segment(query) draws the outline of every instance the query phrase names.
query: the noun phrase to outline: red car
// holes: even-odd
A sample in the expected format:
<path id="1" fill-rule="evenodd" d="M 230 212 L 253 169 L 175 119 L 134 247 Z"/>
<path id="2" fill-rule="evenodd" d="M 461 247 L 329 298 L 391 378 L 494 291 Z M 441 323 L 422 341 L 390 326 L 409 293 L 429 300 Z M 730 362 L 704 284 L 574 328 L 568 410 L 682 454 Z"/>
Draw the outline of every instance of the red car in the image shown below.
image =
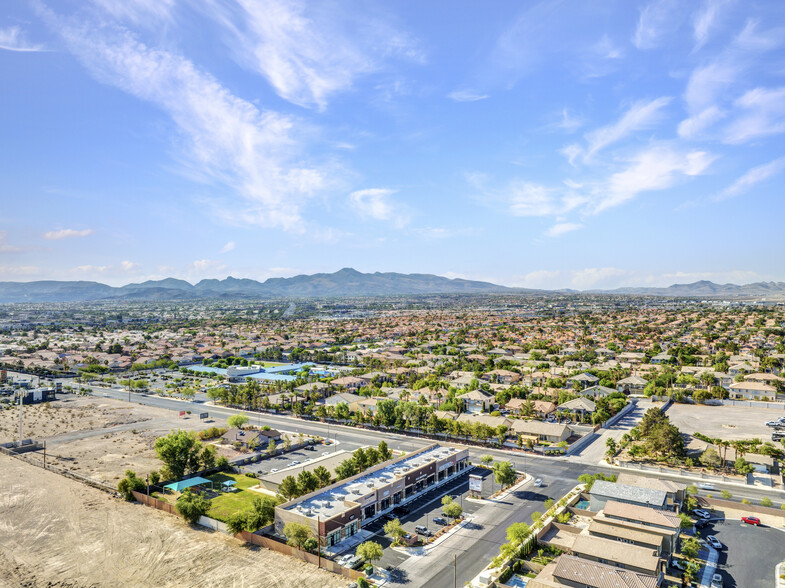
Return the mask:
<path id="1" fill-rule="evenodd" d="M 756 517 L 752 516 L 745 516 L 741 518 L 741 522 L 753 525 L 760 525 L 760 519 Z"/>

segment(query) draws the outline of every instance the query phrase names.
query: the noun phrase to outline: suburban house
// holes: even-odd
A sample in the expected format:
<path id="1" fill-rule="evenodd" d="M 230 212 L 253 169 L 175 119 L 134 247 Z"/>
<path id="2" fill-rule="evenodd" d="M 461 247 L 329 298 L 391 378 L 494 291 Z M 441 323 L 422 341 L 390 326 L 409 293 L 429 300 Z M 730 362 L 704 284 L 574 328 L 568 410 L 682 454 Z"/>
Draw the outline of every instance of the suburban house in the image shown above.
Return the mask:
<path id="1" fill-rule="evenodd" d="M 364 399 L 364 397 L 348 392 L 343 392 L 320 400 L 316 403 L 326 406 L 324 407 L 334 407 L 339 404 L 344 403 L 348 405 L 350 411 L 354 412 L 358 410 L 358 402 Z"/>
<path id="2" fill-rule="evenodd" d="M 301 394 L 301 395 L 310 394 L 314 397 L 323 397 L 329 387 L 325 382 L 310 382 L 302 385 L 295 388 L 295 391 Z"/>
<path id="3" fill-rule="evenodd" d="M 553 414 L 556 410 L 556 405 L 552 402 L 540 400 L 536 400 L 532 401 L 518 398 L 513 398 L 504 405 L 504 408 L 515 414 L 525 414 L 524 406 L 528 403 L 531 403 L 532 416 L 543 417 Z"/>
<path id="4" fill-rule="evenodd" d="M 657 510 L 649 507 L 613 501 L 608 501 L 603 509 L 595 515 L 593 522 L 602 522 L 626 529 L 633 529 L 644 532 L 656 534 L 663 538 L 663 551 L 668 554 L 676 551 L 678 538 L 681 530 L 681 519 L 676 513 L 665 510 Z"/>
<path id="5" fill-rule="evenodd" d="M 638 376 L 629 376 L 629 377 L 622 379 L 617 382 L 617 391 L 627 394 L 642 394 L 645 387 L 648 383 L 645 379 Z"/>
<path id="6" fill-rule="evenodd" d="M 569 554 L 588 560 L 617 567 L 646 575 L 657 577 L 663 572 L 664 563 L 653 549 L 646 547 L 597 536 L 578 534 L 570 550 Z"/>
<path id="7" fill-rule="evenodd" d="M 231 428 L 221 436 L 221 443 L 226 444 L 231 444 L 238 443 L 244 448 L 254 448 L 258 447 L 264 449 L 269 445 L 270 440 L 279 441 L 282 435 L 279 431 L 273 429 L 267 430 L 244 430 L 236 428 Z"/>
<path id="8" fill-rule="evenodd" d="M 521 380 L 521 376 L 519 373 L 502 369 L 495 369 L 486 373 L 481 377 L 487 381 L 508 384 L 513 384 Z"/>
<path id="9" fill-rule="evenodd" d="M 656 355 L 651 359 L 651 363 L 656 365 L 659 364 L 665 364 L 670 362 L 674 357 L 665 352 L 663 352 Z"/>
<path id="10" fill-rule="evenodd" d="M 583 397 L 590 397 L 596 399 L 600 398 L 604 398 L 612 394 L 618 392 L 615 389 L 599 385 L 595 385 L 578 391 L 575 393 Z"/>
<path id="11" fill-rule="evenodd" d="M 663 490 L 658 490 L 599 480 L 592 485 L 590 493 L 590 511 L 600 511 L 605 507 L 606 503 L 610 501 L 648 507 L 660 510 L 667 509 L 667 493 Z"/>
<path id="12" fill-rule="evenodd" d="M 343 377 L 339 377 L 332 380 L 331 384 L 336 387 L 342 387 L 351 390 L 356 390 L 368 384 L 366 381 L 358 377 L 350 376 L 345 376 Z"/>
<path id="13" fill-rule="evenodd" d="M 558 410 L 566 412 L 578 414 L 582 416 L 586 415 L 590 415 L 594 413 L 596 409 L 596 403 L 587 398 L 580 397 L 566 402 L 558 406 Z"/>
<path id="14" fill-rule="evenodd" d="M 632 486 L 657 490 L 661 490 L 666 492 L 666 503 L 669 509 L 679 513 L 685 498 L 687 485 L 679 482 L 669 480 L 639 476 L 628 473 L 622 473 L 618 475 L 617 483 Z"/>
<path id="15" fill-rule="evenodd" d="M 569 377 L 566 381 L 569 388 L 574 384 L 578 384 L 582 388 L 587 388 L 595 385 L 599 382 L 599 378 L 591 374 L 587 373 L 582 373 L 575 376 Z"/>
<path id="16" fill-rule="evenodd" d="M 549 564 L 535 578 L 528 580 L 527 588 L 559 588 L 563 587 L 582 588 L 656 588 L 662 584 L 662 578 L 586 559 L 572 555 L 563 554 Z"/>
<path id="17" fill-rule="evenodd" d="M 538 441 L 546 441 L 552 443 L 558 443 L 567 440 L 573 432 L 567 425 L 558 423 L 552 423 L 540 421 L 513 420 L 509 426 L 511 435 L 514 436 L 520 435 L 525 438 L 528 437 Z"/>
<path id="18" fill-rule="evenodd" d="M 771 400 L 776 400 L 777 391 L 775 387 L 758 381 L 744 381 L 731 384 L 729 388 L 729 396 L 731 399 L 754 400 L 759 400 L 765 397 Z"/>
<path id="19" fill-rule="evenodd" d="M 484 412 L 495 405 L 495 397 L 492 395 L 480 390 L 474 390 L 455 397 L 459 400 L 462 400 L 465 404 L 465 411 L 469 413 L 477 413 Z"/>

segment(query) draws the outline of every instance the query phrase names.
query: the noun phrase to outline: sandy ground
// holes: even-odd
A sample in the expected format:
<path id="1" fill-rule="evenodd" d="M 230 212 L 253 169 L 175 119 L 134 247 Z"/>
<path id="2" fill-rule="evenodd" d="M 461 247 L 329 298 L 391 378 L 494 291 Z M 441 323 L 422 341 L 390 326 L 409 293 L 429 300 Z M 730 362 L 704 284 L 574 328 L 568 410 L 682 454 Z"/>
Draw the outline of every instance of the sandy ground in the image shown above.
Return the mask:
<path id="1" fill-rule="evenodd" d="M 347 580 L 295 559 L 262 549 L 251 548 L 228 536 L 188 527 L 181 519 L 153 509 L 116 500 L 99 491 L 7 456 L 0 456 L 0 588 L 52 586 L 63 587 L 173 586 L 282 587 L 305 586 L 325 588 L 347 586 Z"/>
<path id="2" fill-rule="evenodd" d="M 770 441 L 773 429 L 765 426 L 766 422 L 785 415 L 785 410 L 735 406 L 712 406 L 702 405 L 672 404 L 666 413 L 670 420 L 684 433 L 691 434 L 699 432 L 710 437 L 728 440 L 738 440 L 754 438 L 759 438 L 764 441 Z"/>
<path id="3" fill-rule="evenodd" d="M 129 468 L 142 477 L 162 466 L 153 449 L 155 439 L 177 429 L 202 430 L 212 426 L 226 426 L 224 419 L 211 419 L 201 422 L 195 414 L 180 418 L 177 411 L 141 405 L 133 405 L 114 399 L 65 395 L 55 402 L 24 407 L 24 437 L 46 440 L 48 462 L 114 486 Z M 18 438 L 18 408 L 0 410 L 0 442 Z M 236 453 L 230 446 L 218 446 L 220 454 L 232 458 Z"/>

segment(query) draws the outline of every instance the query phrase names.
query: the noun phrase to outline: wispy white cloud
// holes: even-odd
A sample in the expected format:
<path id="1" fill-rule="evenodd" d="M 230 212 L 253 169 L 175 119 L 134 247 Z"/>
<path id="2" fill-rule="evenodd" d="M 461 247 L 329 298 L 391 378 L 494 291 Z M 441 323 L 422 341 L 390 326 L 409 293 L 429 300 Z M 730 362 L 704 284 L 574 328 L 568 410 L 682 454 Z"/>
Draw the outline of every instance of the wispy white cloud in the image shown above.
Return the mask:
<path id="1" fill-rule="evenodd" d="M 358 77 L 381 69 L 383 60 L 395 56 L 421 62 L 424 58 L 416 42 L 405 33 L 380 19 L 361 16 L 349 10 L 343 10 L 340 4 L 310 5 L 294 0 L 237 0 L 236 5 L 227 6 L 217 2 L 209 2 L 213 18 L 217 18 L 226 28 L 239 63 L 263 75 L 282 98 L 300 106 L 324 109 L 332 95 L 350 88 Z"/>
<path id="2" fill-rule="evenodd" d="M 677 26 L 677 21 L 676 17 L 679 13 L 679 3 L 675 0 L 653 0 L 645 6 L 641 12 L 633 39 L 635 46 L 639 49 L 644 50 L 656 48 L 660 43 L 663 37 Z"/>
<path id="3" fill-rule="evenodd" d="M 45 10 L 44 16 L 65 41 L 68 47 L 99 81 L 115 86 L 140 99 L 153 103 L 169 115 L 179 130 L 182 168 L 195 180 L 221 185 L 240 201 L 214 207 L 223 211 L 223 220 L 302 232 L 300 211 L 302 202 L 329 184 L 324 170 L 303 165 L 299 160 L 303 125 L 294 119 L 269 110 L 265 111 L 232 94 L 212 77 L 181 56 L 168 51 L 153 49 L 140 42 L 126 29 L 110 26 L 96 27 L 87 22 L 76 25 Z"/>
<path id="4" fill-rule="evenodd" d="M 349 195 L 349 201 L 352 207 L 361 217 L 384 221 L 392 221 L 396 227 L 400 227 L 405 226 L 410 221 L 402 206 L 392 200 L 391 197 L 397 190 L 375 188 L 355 191 Z"/>
<path id="5" fill-rule="evenodd" d="M 611 267 L 603 267 L 601 268 L 587 268 L 572 272 L 570 280 L 571 287 L 578 289 L 591 289 L 601 287 L 606 288 L 610 285 L 617 285 L 620 279 L 628 277 L 631 273 L 627 270 Z"/>
<path id="6" fill-rule="evenodd" d="M 747 191 L 756 185 L 764 181 L 781 173 L 785 168 L 785 157 L 781 157 L 763 165 L 757 166 L 749 170 L 735 181 L 718 195 L 714 198 L 717 201 L 725 200 L 739 195 Z"/>
<path id="7" fill-rule="evenodd" d="M 235 249 L 235 242 L 233 241 L 228 241 L 222 248 L 220 252 L 223 253 L 227 253 Z"/>
<path id="8" fill-rule="evenodd" d="M 561 115 L 561 119 L 552 126 L 554 126 L 567 132 L 573 132 L 584 125 L 585 121 L 580 117 L 571 115 L 567 108 L 563 108 Z"/>
<path id="9" fill-rule="evenodd" d="M 124 260 L 120 262 L 119 267 L 122 271 L 127 272 L 133 272 L 138 270 L 142 267 L 140 263 Z"/>
<path id="10" fill-rule="evenodd" d="M 747 92 L 735 102 L 735 104 L 743 113 L 724 130 L 724 142 L 737 144 L 745 143 L 758 138 L 785 132 L 785 87 L 775 88 L 776 89 L 756 88 Z"/>
<path id="11" fill-rule="evenodd" d="M 663 108 L 670 104 L 672 99 L 668 97 L 661 97 L 653 100 L 636 102 L 628 109 L 616 123 L 597 129 L 586 135 L 588 146 L 584 156 L 586 160 L 601 150 L 627 137 L 633 132 L 649 128 L 661 120 Z"/>
<path id="12" fill-rule="evenodd" d="M 45 50 L 43 46 L 38 44 L 33 44 L 27 41 L 25 33 L 17 26 L 5 28 L 0 28 L 0 49 L 4 50 L 20 52 L 36 52 Z"/>
<path id="13" fill-rule="evenodd" d="M 593 212 L 597 213 L 624 203 L 634 198 L 642 192 L 655 191 L 670 188 L 681 178 L 700 175 L 706 171 L 716 157 L 708 152 L 695 150 L 686 152 L 664 145 L 656 145 L 641 151 L 631 158 L 626 169 L 611 175 L 609 179 L 600 185 L 593 203 Z"/>
<path id="14" fill-rule="evenodd" d="M 704 0 L 703 6 L 695 13 L 693 21 L 693 30 L 695 41 L 695 50 L 699 49 L 708 41 L 719 14 L 723 7 L 730 3 L 730 0 Z"/>
<path id="15" fill-rule="evenodd" d="M 84 275 L 92 276 L 101 275 L 111 275 L 136 274 L 142 267 L 140 263 L 124 260 L 116 264 L 112 265 L 94 265 L 88 264 L 77 266 L 71 271 Z"/>
<path id="16" fill-rule="evenodd" d="M 120 1 L 112 0 L 92 0 L 92 3 L 115 19 L 128 21 L 141 25 L 159 26 L 161 22 L 171 22 L 176 4 L 175 0 L 124 0 Z"/>
<path id="17" fill-rule="evenodd" d="M 74 229 L 61 229 L 57 230 L 49 231 L 43 235 L 46 240 L 59 240 L 69 238 L 77 238 L 89 236 L 95 232 L 91 229 L 76 230 Z"/>
<path id="18" fill-rule="evenodd" d="M 697 114 L 682 121 L 678 127 L 678 132 L 679 136 L 685 139 L 692 139 L 700 137 L 704 132 L 718 121 L 726 117 L 727 113 L 716 106 L 709 106 Z"/>
<path id="19" fill-rule="evenodd" d="M 575 231 L 583 227 L 583 225 L 579 223 L 563 222 L 552 225 L 545 233 L 548 237 L 557 237 L 573 231 Z"/>
<path id="20" fill-rule="evenodd" d="M 471 89 L 462 89 L 460 90 L 456 90 L 448 94 L 448 98 L 458 102 L 473 102 L 483 100 L 489 98 L 488 94 L 481 93 Z"/>

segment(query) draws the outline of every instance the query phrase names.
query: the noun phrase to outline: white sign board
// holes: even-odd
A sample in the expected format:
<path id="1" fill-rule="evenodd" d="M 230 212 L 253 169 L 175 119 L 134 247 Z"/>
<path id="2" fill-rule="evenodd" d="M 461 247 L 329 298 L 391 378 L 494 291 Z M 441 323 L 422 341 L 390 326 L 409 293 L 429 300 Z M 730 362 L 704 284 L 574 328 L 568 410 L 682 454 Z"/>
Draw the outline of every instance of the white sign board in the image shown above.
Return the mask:
<path id="1" fill-rule="evenodd" d="M 469 490 L 473 491 L 482 492 L 482 477 L 478 475 L 469 475 Z"/>

